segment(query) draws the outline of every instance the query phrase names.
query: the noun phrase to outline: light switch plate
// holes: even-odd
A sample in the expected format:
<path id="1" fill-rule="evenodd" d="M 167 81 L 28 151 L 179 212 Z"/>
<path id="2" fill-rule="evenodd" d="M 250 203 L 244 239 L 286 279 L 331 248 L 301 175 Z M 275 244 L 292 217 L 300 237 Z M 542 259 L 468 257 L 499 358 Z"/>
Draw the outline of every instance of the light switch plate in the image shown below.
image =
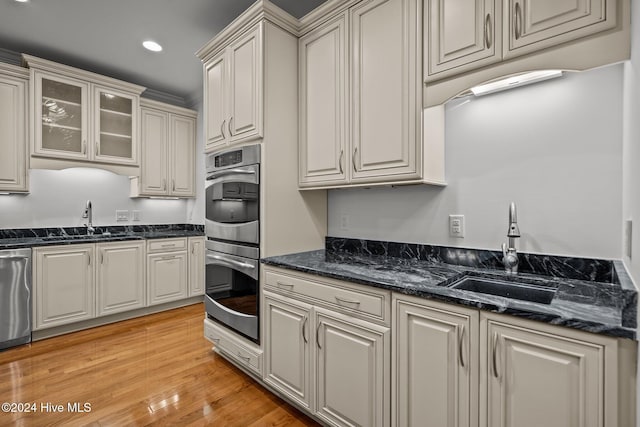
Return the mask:
<path id="1" fill-rule="evenodd" d="M 138 210 L 133 210 L 132 213 L 132 221 L 140 221 L 141 219 L 141 212 Z"/>
<path id="2" fill-rule="evenodd" d="M 450 237 L 464 238 L 465 232 L 464 215 L 449 215 L 449 233 Z"/>
<path id="3" fill-rule="evenodd" d="M 116 210 L 116 221 L 119 222 L 128 221 L 129 219 L 129 211 L 127 210 Z"/>

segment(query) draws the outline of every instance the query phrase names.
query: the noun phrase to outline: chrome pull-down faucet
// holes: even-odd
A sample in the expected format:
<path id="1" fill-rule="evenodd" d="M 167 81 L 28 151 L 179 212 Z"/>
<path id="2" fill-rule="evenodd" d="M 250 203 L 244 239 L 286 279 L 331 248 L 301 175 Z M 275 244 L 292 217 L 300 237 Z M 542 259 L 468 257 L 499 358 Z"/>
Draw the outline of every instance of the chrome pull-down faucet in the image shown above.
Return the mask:
<path id="1" fill-rule="evenodd" d="M 509 226 L 507 235 L 508 239 L 508 247 L 506 243 L 502 243 L 503 258 L 503 262 L 506 272 L 510 274 L 517 274 L 518 270 L 518 257 L 516 247 L 516 238 L 520 238 L 520 233 L 517 221 L 517 217 L 516 206 L 514 202 L 511 202 L 509 210 Z"/>
<path id="2" fill-rule="evenodd" d="M 87 222 L 84 224 L 87 228 L 87 235 L 93 235 L 95 230 L 95 229 L 92 224 L 92 203 L 89 199 L 86 203 L 86 207 L 81 217 L 87 219 Z"/>

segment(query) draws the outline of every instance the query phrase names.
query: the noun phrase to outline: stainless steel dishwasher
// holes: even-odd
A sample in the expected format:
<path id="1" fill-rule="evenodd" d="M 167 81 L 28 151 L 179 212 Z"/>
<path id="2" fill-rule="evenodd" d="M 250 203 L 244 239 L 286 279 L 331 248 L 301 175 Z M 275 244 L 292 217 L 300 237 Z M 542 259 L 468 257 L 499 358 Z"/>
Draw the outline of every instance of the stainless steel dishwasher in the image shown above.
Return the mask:
<path id="1" fill-rule="evenodd" d="M 31 342 L 31 305 L 32 301 L 31 258 L 31 248 L 22 249 L 0 250 L 0 350 Z"/>

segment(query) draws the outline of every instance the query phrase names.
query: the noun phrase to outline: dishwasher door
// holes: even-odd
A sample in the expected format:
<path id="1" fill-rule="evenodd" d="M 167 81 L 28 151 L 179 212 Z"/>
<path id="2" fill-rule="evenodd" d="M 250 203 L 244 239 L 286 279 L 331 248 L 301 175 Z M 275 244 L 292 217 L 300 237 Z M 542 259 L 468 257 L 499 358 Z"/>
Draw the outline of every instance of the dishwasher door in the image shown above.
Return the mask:
<path id="1" fill-rule="evenodd" d="M 31 262 L 31 248 L 0 251 L 0 350 L 31 342 L 32 319 L 31 312 L 32 297 Z"/>

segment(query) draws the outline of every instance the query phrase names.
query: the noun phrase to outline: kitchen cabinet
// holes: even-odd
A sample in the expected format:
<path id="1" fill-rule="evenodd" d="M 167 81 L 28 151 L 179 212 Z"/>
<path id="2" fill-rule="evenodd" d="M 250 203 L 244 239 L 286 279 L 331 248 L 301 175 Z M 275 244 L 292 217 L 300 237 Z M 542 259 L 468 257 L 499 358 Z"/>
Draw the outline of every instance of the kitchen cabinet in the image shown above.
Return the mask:
<path id="1" fill-rule="evenodd" d="M 501 2 L 497 0 L 433 0 L 426 0 L 424 4 L 425 31 L 424 36 L 424 69 L 426 79 L 439 78 L 445 72 L 452 69 L 456 73 L 462 72 L 467 69 L 481 67 L 501 60 L 502 56 L 501 46 L 502 42 Z"/>
<path id="2" fill-rule="evenodd" d="M 618 413 L 619 341 L 613 338 L 502 315 L 495 314 L 403 295 L 394 295 L 394 311 L 393 364 L 397 379 L 392 392 L 394 425 L 445 425 L 490 427 L 505 426 L 618 426 Z"/>
<path id="3" fill-rule="evenodd" d="M 444 184 L 444 113 L 423 112 L 421 95 L 422 79 L 420 56 L 422 49 L 422 26 L 418 16 L 422 2 L 414 0 L 371 0 L 349 3 L 349 8 L 331 10 L 326 15 L 314 16 L 303 25 L 303 35 L 299 41 L 299 130 L 299 188 L 304 189 L 386 184 L 419 183 Z"/>
<path id="4" fill-rule="evenodd" d="M 203 295 L 205 292 L 205 237 L 189 237 L 188 241 L 189 249 L 189 271 L 188 275 L 189 291 L 189 296 Z"/>
<path id="5" fill-rule="evenodd" d="M 35 330 L 91 319 L 95 316 L 95 282 L 94 278 L 95 244 L 79 244 L 66 246 L 40 247 L 33 248 L 33 268 L 35 313 L 34 326 Z"/>
<path id="6" fill-rule="evenodd" d="M 142 153 L 142 162 L 140 176 L 131 177 L 131 197 L 151 196 L 160 197 L 195 197 L 195 128 L 197 112 L 149 100 L 143 99 L 141 103 Z"/>
<path id="7" fill-rule="evenodd" d="M 265 366 L 264 381 L 330 425 L 339 426 L 355 425 L 386 426 L 390 423 L 389 400 L 390 362 L 390 330 L 388 326 L 389 292 L 359 288 L 339 281 L 310 279 L 304 274 L 289 274 L 269 267 L 264 275 L 266 279 L 263 303 Z"/>
<path id="8" fill-rule="evenodd" d="M 218 324 L 207 318 L 204 319 L 204 334 L 205 338 L 215 344 L 213 350 L 218 353 L 223 355 L 237 365 L 244 369 L 255 377 L 262 378 L 263 362 L 263 353 L 261 348 L 257 345 L 231 332 L 226 328 Z"/>
<path id="9" fill-rule="evenodd" d="M 175 239 L 164 239 L 152 240 L 147 242 L 147 284 L 148 294 L 147 305 L 154 305 L 186 298 L 188 295 L 188 261 L 187 238 L 179 238 Z"/>
<path id="10" fill-rule="evenodd" d="M 397 300 L 394 306 L 395 313 L 393 364 L 397 379 L 394 383 L 393 402 L 393 426 L 452 426 L 461 427 L 478 426 L 479 336 L 479 312 L 475 310 L 407 297 Z"/>
<path id="11" fill-rule="evenodd" d="M 31 70 L 31 102 L 34 138 L 32 156 L 39 157 L 79 161 L 89 165 L 100 163 L 109 163 L 128 166 L 137 166 L 139 161 L 138 126 L 139 95 L 145 89 L 142 87 L 30 56 L 23 55 Z"/>
<path id="12" fill-rule="evenodd" d="M 140 308 L 146 306 L 145 293 L 145 243 L 141 241 L 126 241 L 124 242 L 109 242 L 96 244 L 96 252 L 97 316 L 102 316 Z"/>
<path id="13" fill-rule="evenodd" d="M 300 135 L 299 142 L 299 185 L 303 186 L 345 184 L 348 178 L 347 174 L 349 150 L 347 146 L 347 129 L 349 108 L 347 102 L 348 87 L 347 26 L 347 13 L 343 13 L 300 38 L 299 43 L 299 73 L 300 109 L 299 126 Z"/>
<path id="14" fill-rule="evenodd" d="M 20 67 L 0 63 L 0 153 L 0 192 L 28 192 L 28 160 L 27 156 L 28 122 L 27 102 L 28 88 L 28 73 Z"/>
<path id="15" fill-rule="evenodd" d="M 263 70 L 262 66 L 263 56 L 263 45 L 262 41 L 263 23 L 259 23 L 228 43 L 223 49 L 204 64 L 205 84 L 205 96 L 204 107 L 206 118 L 206 139 L 205 148 L 207 152 L 228 146 L 262 138 L 263 134 Z"/>

